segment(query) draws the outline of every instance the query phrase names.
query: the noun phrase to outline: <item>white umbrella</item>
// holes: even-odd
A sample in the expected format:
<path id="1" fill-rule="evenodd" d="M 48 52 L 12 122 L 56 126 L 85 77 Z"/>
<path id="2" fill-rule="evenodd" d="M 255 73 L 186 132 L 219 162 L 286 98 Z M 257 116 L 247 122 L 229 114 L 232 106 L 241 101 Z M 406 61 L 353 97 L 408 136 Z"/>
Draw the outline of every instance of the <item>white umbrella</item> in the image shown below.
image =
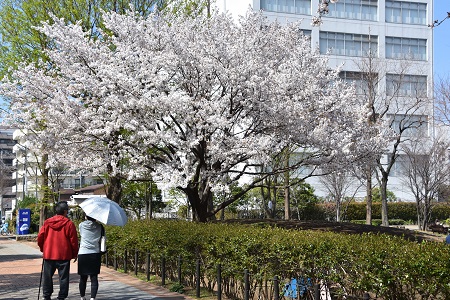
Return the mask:
<path id="1" fill-rule="evenodd" d="M 79 205 L 82 208 L 86 215 L 108 225 L 124 226 L 127 222 L 127 217 L 124 210 L 115 202 L 105 197 L 97 197 L 88 198 Z"/>

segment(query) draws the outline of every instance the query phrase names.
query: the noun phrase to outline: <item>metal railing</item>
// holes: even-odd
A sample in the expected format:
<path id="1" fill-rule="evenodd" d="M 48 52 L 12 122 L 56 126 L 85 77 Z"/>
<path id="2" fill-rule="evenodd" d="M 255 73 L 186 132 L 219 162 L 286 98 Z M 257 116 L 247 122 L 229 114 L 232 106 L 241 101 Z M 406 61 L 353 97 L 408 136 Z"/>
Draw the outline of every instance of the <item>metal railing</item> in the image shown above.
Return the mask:
<path id="1" fill-rule="evenodd" d="M 301 280 L 297 280 L 293 287 L 291 278 L 281 278 L 277 277 L 261 279 L 261 274 L 253 274 L 246 269 L 240 270 L 232 270 L 220 264 L 213 266 L 203 264 L 201 259 L 183 260 L 181 256 L 168 258 L 164 256 L 152 255 L 147 251 L 115 249 L 109 249 L 102 259 L 106 267 L 113 267 L 115 271 L 121 269 L 125 273 L 134 272 L 134 276 L 145 275 L 146 280 L 150 281 L 152 276 L 157 277 L 161 287 L 170 284 L 178 284 L 178 286 L 188 286 L 195 290 L 195 296 L 201 299 L 201 288 L 205 289 L 217 296 L 217 300 L 221 300 L 223 296 L 234 299 L 251 300 L 255 299 L 263 300 L 297 299 L 320 300 L 349 299 L 359 299 L 368 300 L 373 299 L 368 292 L 362 292 L 357 295 L 348 295 L 333 291 L 332 284 L 308 279 L 308 284 Z"/>

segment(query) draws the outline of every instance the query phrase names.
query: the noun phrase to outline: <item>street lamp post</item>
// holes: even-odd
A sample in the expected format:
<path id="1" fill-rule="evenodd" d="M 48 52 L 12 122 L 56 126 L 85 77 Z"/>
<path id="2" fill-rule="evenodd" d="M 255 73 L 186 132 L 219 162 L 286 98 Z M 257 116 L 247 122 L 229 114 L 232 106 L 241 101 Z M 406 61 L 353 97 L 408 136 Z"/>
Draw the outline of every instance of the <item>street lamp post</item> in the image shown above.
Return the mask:
<path id="1" fill-rule="evenodd" d="M 24 161 L 23 170 L 22 185 L 23 183 L 22 190 L 23 194 L 22 195 L 22 201 L 24 200 L 26 191 L 27 179 L 27 152 L 25 146 L 24 148 L 23 146 L 22 151 L 24 154 Z"/>

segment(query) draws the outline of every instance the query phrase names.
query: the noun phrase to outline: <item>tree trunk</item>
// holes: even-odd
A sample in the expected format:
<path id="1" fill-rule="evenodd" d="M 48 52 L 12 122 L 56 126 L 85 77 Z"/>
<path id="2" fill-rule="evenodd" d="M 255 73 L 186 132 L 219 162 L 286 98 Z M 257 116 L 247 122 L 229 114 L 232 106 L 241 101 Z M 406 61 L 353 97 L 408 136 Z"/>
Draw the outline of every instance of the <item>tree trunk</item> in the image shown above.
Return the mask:
<path id="1" fill-rule="evenodd" d="M 200 199 L 198 188 L 194 185 L 186 188 L 180 188 L 187 196 L 189 202 L 192 208 L 192 212 L 193 216 L 192 217 L 194 221 L 202 222 L 206 222 L 212 219 L 215 216 L 211 216 L 209 209 L 210 201 L 212 201 L 212 193 L 208 190 L 203 193 Z"/>
<path id="2" fill-rule="evenodd" d="M 382 205 L 381 218 L 382 216 L 382 226 L 389 226 L 388 215 L 387 195 L 387 188 L 388 178 L 387 174 L 383 173 L 382 176 L 380 190 Z"/>
<path id="3" fill-rule="evenodd" d="M 153 184 L 151 180 L 150 182 L 150 187 L 149 184 L 146 180 L 145 185 L 145 219 L 152 219 L 152 209 L 153 191 Z"/>
<path id="4" fill-rule="evenodd" d="M 271 218 L 271 211 L 269 208 L 269 203 L 271 198 L 270 197 L 270 185 L 268 185 L 268 189 L 267 195 L 264 191 L 264 189 L 262 186 L 260 187 L 261 195 L 263 203 L 263 206 L 265 214 L 265 218 Z M 266 203 L 265 198 L 266 200 L 267 198 L 267 206 Z"/>
<path id="5" fill-rule="evenodd" d="M 40 228 L 43 226 L 44 222 L 47 218 L 48 212 L 48 208 L 51 202 L 52 204 L 53 202 L 53 196 L 49 193 L 50 189 L 48 185 L 49 183 L 49 169 L 45 166 L 47 166 L 48 159 L 48 155 L 43 155 L 40 163 L 40 167 L 42 174 L 42 188 L 44 192 L 43 194 L 43 198 L 41 202 L 40 212 L 39 227 Z"/>
<path id="6" fill-rule="evenodd" d="M 423 224 L 422 221 L 422 210 L 420 206 L 420 200 L 418 196 L 416 194 L 416 207 L 417 219 L 417 223 L 419 227 L 420 230 L 424 230 Z"/>
<path id="7" fill-rule="evenodd" d="M 341 221 L 340 217 L 341 213 L 341 202 L 340 198 L 337 198 L 336 201 L 336 222 L 340 222 Z"/>
<path id="8" fill-rule="evenodd" d="M 109 179 L 109 183 L 107 191 L 107 197 L 111 200 L 115 202 L 120 204 L 121 197 L 122 193 L 121 181 L 119 177 L 117 176 L 111 176 Z"/>
<path id="9" fill-rule="evenodd" d="M 289 220 L 290 218 L 291 213 L 290 206 L 290 191 L 289 186 L 286 186 L 285 189 L 284 202 L 285 208 L 285 212 L 284 216 L 285 220 Z"/>
<path id="10" fill-rule="evenodd" d="M 108 181 L 107 198 L 119 204 L 121 199 L 122 193 L 122 189 L 120 177 L 116 175 L 110 175 L 113 174 L 113 168 L 110 163 L 107 166 L 107 172 L 109 176 Z"/>
<path id="11" fill-rule="evenodd" d="M 425 230 L 428 226 L 429 221 L 430 217 L 429 218 L 431 209 L 430 201 L 427 196 L 426 198 L 425 196 L 424 200 L 423 217 L 423 230 Z M 435 220 L 431 221 L 434 222 L 434 221 Z"/>
<path id="12" fill-rule="evenodd" d="M 372 225 L 372 204 L 373 200 L 372 189 L 373 189 L 372 184 L 372 172 L 371 167 L 368 167 L 366 176 L 366 224 L 371 225 Z"/>
<path id="13" fill-rule="evenodd" d="M 271 218 L 274 219 L 276 218 L 276 207 L 278 190 L 276 186 L 274 186 L 273 190 L 272 188 L 273 193 L 272 197 L 271 195 L 272 203 L 271 214 Z"/>
<path id="14" fill-rule="evenodd" d="M 286 171 L 285 174 L 285 186 L 284 201 L 285 211 L 284 218 L 285 220 L 289 220 L 291 215 L 290 204 L 290 192 L 289 183 L 290 185 L 289 171 Z M 289 164 L 289 153 L 287 153 L 285 164 L 285 165 L 288 170 Z"/>

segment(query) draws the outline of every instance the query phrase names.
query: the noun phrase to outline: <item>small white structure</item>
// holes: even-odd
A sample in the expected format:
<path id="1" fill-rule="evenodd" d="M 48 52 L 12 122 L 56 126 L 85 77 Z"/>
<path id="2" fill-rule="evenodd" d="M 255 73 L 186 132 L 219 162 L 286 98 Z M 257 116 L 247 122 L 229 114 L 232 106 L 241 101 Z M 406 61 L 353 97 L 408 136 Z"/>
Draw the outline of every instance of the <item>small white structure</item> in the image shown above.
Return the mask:
<path id="1" fill-rule="evenodd" d="M 68 202 L 69 206 L 76 206 L 83 202 L 85 200 L 92 197 L 106 197 L 106 195 L 100 195 L 86 194 L 83 194 L 79 195 L 74 195 L 70 196 L 70 201 Z"/>

